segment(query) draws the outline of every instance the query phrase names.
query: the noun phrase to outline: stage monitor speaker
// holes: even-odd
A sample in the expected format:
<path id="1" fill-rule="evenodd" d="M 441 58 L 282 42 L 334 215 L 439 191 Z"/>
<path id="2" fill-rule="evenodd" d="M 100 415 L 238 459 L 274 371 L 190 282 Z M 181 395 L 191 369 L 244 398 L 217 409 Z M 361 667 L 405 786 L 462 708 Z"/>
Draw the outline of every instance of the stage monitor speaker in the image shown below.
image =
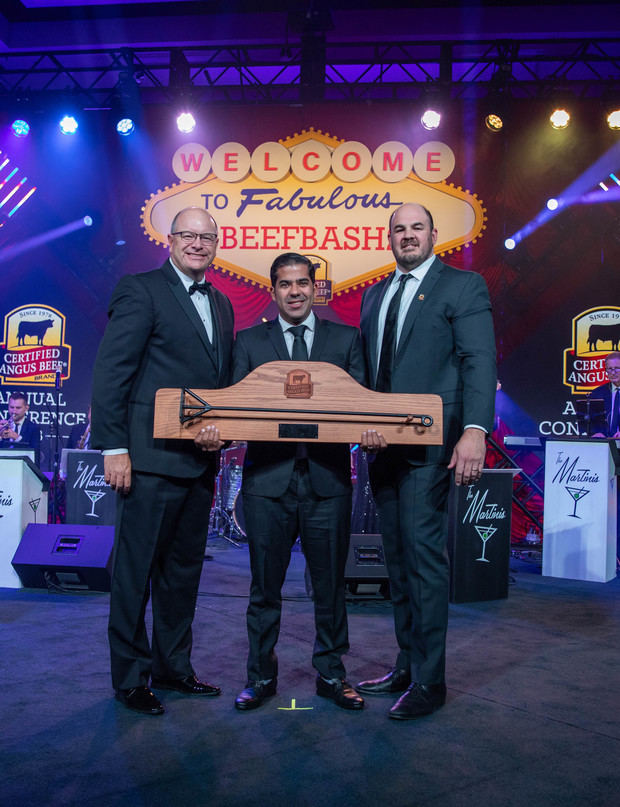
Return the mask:
<path id="1" fill-rule="evenodd" d="M 351 534 L 349 550 L 345 570 L 345 580 L 351 580 L 359 582 L 367 581 L 372 582 L 376 581 L 387 580 L 388 576 L 385 564 L 382 538 L 380 534 Z"/>
<path id="2" fill-rule="evenodd" d="M 114 537 L 114 527 L 108 526 L 45 524 L 29 524 L 25 531 L 13 559 L 12 564 L 24 587 L 45 588 L 72 590 L 110 591 L 112 552 Z"/>

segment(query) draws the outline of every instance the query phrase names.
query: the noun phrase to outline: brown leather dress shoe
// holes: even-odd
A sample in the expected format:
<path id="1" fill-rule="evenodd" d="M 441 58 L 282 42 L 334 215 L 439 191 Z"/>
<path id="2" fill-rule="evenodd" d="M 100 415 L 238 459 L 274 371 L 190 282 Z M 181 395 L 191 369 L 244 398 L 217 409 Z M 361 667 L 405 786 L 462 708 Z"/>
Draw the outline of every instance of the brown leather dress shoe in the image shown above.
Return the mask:
<path id="1" fill-rule="evenodd" d="M 255 709 L 261 706 L 265 699 L 276 694 L 277 686 L 277 679 L 275 678 L 265 682 L 255 682 L 249 681 L 246 686 L 235 700 L 235 707 L 239 710 L 243 711 Z"/>
<path id="2" fill-rule="evenodd" d="M 389 718 L 402 720 L 413 719 L 430 714 L 445 704 L 446 696 L 446 684 L 424 685 L 413 682 L 392 707 L 389 712 Z"/>
<path id="3" fill-rule="evenodd" d="M 134 688 L 117 690 L 115 696 L 123 705 L 132 710 L 149 715 L 159 715 L 164 713 L 164 707 L 151 690 L 146 685 Z"/>
<path id="4" fill-rule="evenodd" d="M 166 679 L 154 677 L 152 679 L 151 686 L 157 689 L 170 690 L 179 692 L 183 694 L 192 695 L 217 696 L 221 694 L 221 689 L 214 685 L 204 682 L 199 681 L 194 674 L 184 678 L 178 679 Z"/>
<path id="5" fill-rule="evenodd" d="M 364 704 L 364 700 L 350 685 L 347 681 L 339 679 L 331 682 L 318 675 L 316 681 L 316 691 L 319 696 L 331 699 L 340 707 L 349 710 L 359 710 L 363 708 Z"/>
<path id="6" fill-rule="evenodd" d="M 405 691 L 411 682 L 411 676 L 409 670 L 393 668 L 388 674 L 380 678 L 367 680 L 361 682 L 356 685 L 356 689 L 363 694 L 376 695 L 393 694 Z"/>

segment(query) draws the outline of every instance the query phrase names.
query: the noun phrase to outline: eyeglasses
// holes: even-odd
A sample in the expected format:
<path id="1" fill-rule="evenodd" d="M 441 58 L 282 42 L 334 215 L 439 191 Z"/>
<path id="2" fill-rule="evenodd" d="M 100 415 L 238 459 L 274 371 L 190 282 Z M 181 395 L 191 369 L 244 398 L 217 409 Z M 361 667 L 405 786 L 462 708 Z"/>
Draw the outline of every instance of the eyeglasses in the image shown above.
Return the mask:
<path id="1" fill-rule="evenodd" d="M 606 367 L 606 370 L 608 374 L 620 372 L 620 367 Z"/>
<path id="2" fill-rule="evenodd" d="M 181 231 L 172 233 L 173 236 L 179 236 L 184 243 L 189 244 L 194 242 L 196 238 L 199 238 L 201 244 L 212 244 L 216 242 L 218 238 L 217 234 L 213 233 L 196 233 L 189 231 Z"/>

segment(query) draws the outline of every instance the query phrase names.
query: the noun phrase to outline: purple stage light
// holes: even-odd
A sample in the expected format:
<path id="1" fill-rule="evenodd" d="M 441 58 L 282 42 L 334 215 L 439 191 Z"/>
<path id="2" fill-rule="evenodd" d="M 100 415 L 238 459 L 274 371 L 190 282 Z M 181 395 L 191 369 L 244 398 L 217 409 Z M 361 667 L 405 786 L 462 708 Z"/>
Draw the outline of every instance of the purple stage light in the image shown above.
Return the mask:
<path id="1" fill-rule="evenodd" d="M 44 233 L 34 236 L 29 239 L 0 250 L 0 264 L 38 247 L 55 240 L 80 229 L 86 226 L 85 219 L 89 217 L 83 217 L 67 224 Z"/>

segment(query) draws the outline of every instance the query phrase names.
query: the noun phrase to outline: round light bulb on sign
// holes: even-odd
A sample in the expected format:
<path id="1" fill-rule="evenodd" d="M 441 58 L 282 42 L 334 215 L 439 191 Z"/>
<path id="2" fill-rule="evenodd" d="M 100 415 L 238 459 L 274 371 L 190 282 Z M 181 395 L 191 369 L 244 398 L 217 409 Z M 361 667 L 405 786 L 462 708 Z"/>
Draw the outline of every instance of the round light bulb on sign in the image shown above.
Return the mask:
<path id="1" fill-rule="evenodd" d="M 413 159 L 413 164 L 414 170 L 417 176 L 425 181 L 432 183 L 437 183 L 443 181 L 452 174 L 455 166 L 455 155 L 451 148 L 446 144 L 440 141 L 432 141 L 425 143 L 416 150 Z"/>

